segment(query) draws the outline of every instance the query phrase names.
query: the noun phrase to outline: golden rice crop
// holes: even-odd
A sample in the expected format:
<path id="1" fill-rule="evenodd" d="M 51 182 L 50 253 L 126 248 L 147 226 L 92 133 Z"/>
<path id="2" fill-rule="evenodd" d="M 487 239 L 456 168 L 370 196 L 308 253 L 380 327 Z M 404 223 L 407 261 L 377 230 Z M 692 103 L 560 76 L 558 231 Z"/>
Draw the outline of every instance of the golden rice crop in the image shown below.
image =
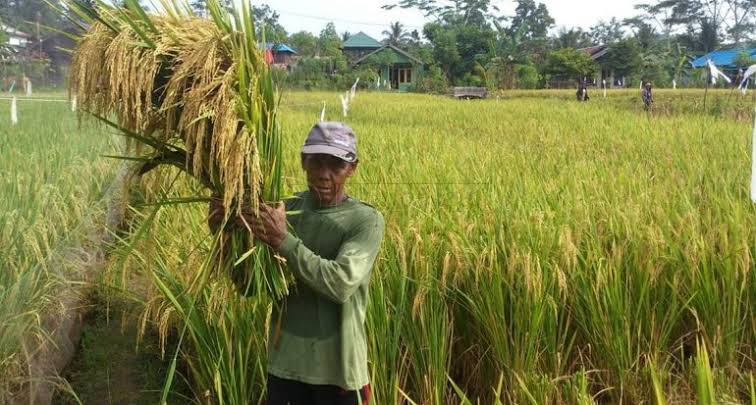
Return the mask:
<path id="1" fill-rule="evenodd" d="M 277 202 L 281 196 L 281 149 L 276 96 L 270 73 L 258 45 L 248 3 L 229 11 L 214 0 L 208 1 L 211 19 L 197 18 L 188 6 L 180 1 L 161 1 L 162 13 L 152 15 L 136 1 L 127 1 L 124 8 L 98 3 L 95 8 L 76 1 L 65 2 L 89 27 L 80 36 L 74 51 L 70 74 L 70 92 L 76 95 L 82 112 L 94 115 L 124 132 L 134 155 L 124 158 L 140 161 L 138 172 L 141 176 L 160 165 L 170 165 L 190 174 L 209 190 L 214 198 L 221 198 L 228 218 L 247 209 L 257 212 L 260 202 Z M 219 237 L 214 255 L 226 272 L 244 280 L 242 288 L 255 295 L 267 293 L 277 300 L 287 293 L 287 284 L 280 262 L 266 246 L 255 243 L 250 231 L 237 229 L 230 232 L 230 238 Z M 236 262 L 239 257 L 247 258 L 241 263 Z"/>
<path id="2" fill-rule="evenodd" d="M 697 114 L 646 115 L 595 100 L 587 104 L 529 97 L 510 100 L 458 101 L 436 96 L 364 93 L 353 101 L 347 122 L 358 132 L 362 164 L 348 187 L 350 194 L 376 205 L 387 219 L 386 236 L 372 278 L 368 322 L 371 381 L 378 404 L 515 403 L 639 403 L 653 400 L 688 404 L 703 396 L 718 403 L 751 401 L 756 352 L 756 227 L 756 206 L 748 200 L 750 128 L 746 123 Z M 190 366 L 200 400 L 228 404 L 228 392 L 243 393 L 246 401 L 259 401 L 264 391 L 266 331 L 251 326 L 266 322 L 268 312 L 257 301 L 227 294 L 228 286 L 220 281 L 207 290 L 197 319 L 214 343 L 187 354 L 186 361 L 193 365 L 199 356 L 236 351 L 244 356 L 219 356 L 237 368 L 219 371 L 221 386 L 212 385 L 212 373 Z M 111 281 L 118 283 L 123 274 L 171 280 L 170 294 L 180 296 L 190 288 L 190 270 L 207 257 L 210 249 L 202 206 L 163 206 L 158 230 L 130 246 L 137 252 L 112 265 Z M 339 119 L 338 96 L 331 93 L 290 93 L 283 96 L 284 189 L 288 193 L 306 187 L 297 159 L 298 147 L 326 100 L 330 118 Z M 171 301 L 155 285 L 149 295 L 154 320 Z M 219 310 L 218 297 L 230 300 L 227 305 L 245 313 Z M 185 184 L 170 193 L 179 196 Z"/>

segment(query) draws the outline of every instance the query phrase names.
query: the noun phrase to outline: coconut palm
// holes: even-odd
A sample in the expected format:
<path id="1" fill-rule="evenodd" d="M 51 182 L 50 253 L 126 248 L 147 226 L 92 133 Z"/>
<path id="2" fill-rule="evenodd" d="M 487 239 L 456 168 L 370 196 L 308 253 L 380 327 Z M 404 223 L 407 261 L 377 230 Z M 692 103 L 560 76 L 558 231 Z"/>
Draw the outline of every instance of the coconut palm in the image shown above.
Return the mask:
<path id="1" fill-rule="evenodd" d="M 384 42 L 388 44 L 399 46 L 407 42 L 411 37 L 409 33 L 405 31 L 402 23 L 397 21 L 391 24 L 390 25 L 388 30 L 384 30 L 382 33 L 385 37 Z"/>

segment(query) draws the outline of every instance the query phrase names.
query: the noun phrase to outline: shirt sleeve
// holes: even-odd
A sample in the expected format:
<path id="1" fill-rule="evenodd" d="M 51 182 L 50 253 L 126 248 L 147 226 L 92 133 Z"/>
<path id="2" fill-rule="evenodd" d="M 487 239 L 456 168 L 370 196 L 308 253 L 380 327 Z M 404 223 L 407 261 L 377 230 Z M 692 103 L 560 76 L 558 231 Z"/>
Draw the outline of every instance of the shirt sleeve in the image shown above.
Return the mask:
<path id="1" fill-rule="evenodd" d="M 284 240 L 279 249 L 280 253 L 287 260 L 287 266 L 297 279 L 303 282 L 318 293 L 337 303 L 345 303 L 357 290 L 360 285 L 369 277 L 382 240 L 384 225 L 383 217 L 376 211 L 372 217 L 364 221 L 348 234 L 339 249 L 337 257 L 333 260 L 324 259 L 305 246 L 303 242 L 291 233 L 287 233 Z"/>

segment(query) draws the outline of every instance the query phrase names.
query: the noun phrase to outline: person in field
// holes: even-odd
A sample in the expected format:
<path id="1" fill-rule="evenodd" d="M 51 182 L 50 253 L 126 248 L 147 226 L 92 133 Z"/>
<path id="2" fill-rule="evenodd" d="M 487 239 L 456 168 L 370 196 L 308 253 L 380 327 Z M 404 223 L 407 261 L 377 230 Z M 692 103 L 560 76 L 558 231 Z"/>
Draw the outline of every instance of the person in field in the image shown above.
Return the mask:
<path id="1" fill-rule="evenodd" d="M 312 127 L 301 150 L 301 162 L 309 188 L 277 207 L 261 206 L 259 219 L 251 213 L 242 214 L 256 237 L 273 248 L 286 262 L 287 269 L 294 275 L 296 282 L 278 311 L 274 310 L 271 325 L 281 324 L 279 332 L 273 326 L 269 337 L 267 396 L 268 405 L 368 405 L 370 394 L 368 375 L 365 323 L 369 281 L 383 235 L 384 220 L 380 212 L 368 204 L 351 197 L 345 191 L 345 183 L 354 174 L 358 164 L 356 137 L 352 129 L 342 123 L 322 122 Z M 209 219 L 211 229 L 217 230 L 223 220 L 223 206 L 218 201 L 211 203 Z"/>
<path id="2" fill-rule="evenodd" d="M 642 90 L 641 89 L 641 94 L 642 100 L 644 104 L 644 110 L 649 111 L 654 103 L 652 91 L 652 86 L 650 82 L 646 82 Z"/>
<path id="3" fill-rule="evenodd" d="M 578 88 L 576 94 L 577 100 L 580 101 L 588 101 L 589 99 L 586 82 L 584 80 L 580 80 L 578 83 Z"/>

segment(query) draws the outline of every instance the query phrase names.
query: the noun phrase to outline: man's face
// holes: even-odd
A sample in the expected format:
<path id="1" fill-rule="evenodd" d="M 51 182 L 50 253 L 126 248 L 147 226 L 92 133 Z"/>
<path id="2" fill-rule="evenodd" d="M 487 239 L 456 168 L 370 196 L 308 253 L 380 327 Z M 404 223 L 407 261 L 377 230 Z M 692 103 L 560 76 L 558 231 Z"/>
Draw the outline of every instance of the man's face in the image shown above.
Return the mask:
<path id="1" fill-rule="evenodd" d="M 344 197 L 344 186 L 347 179 L 352 176 L 356 168 L 357 164 L 347 162 L 335 156 L 324 154 L 306 154 L 302 156 L 302 166 L 306 173 L 310 194 L 315 197 L 319 204 L 322 206 L 337 205 Z"/>

